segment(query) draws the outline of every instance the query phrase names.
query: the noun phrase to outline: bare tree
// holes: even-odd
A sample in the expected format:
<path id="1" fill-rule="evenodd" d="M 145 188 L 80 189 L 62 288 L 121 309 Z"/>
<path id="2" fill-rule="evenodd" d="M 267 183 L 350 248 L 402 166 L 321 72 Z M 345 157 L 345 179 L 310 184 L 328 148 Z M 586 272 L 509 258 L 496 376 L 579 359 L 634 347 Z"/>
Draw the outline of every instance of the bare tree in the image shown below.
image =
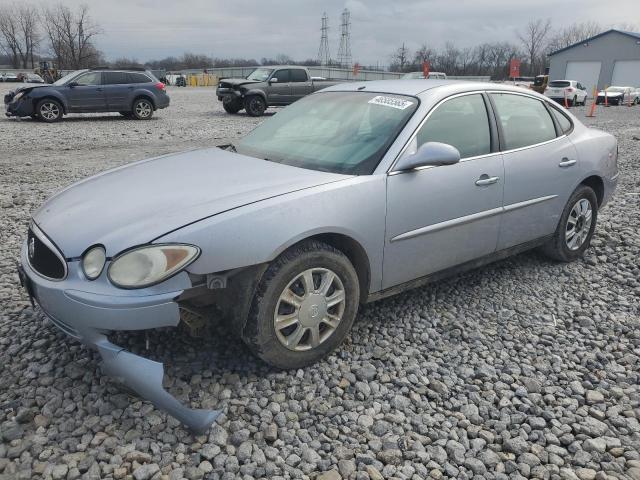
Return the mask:
<path id="1" fill-rule="evenodd" d="M 533 76 L 536 72 L 536 67 L 541 53 L 545 51 L 546 47 L 546 40 L 551 30 L 551 19 L 539 19 L 529 21 L 523 32 L 517 34 L 523 46 L 528 58 L 529 68 L 529 73 Z"/>
<path id="2" fill-rule="evenodd" d="M 392 60 L 390 69 L 397 71 L 404 72 L 406 68 L 409 63 L 410 53 L 403 42 L 402 46 L 397 49 L 391 57 Z"/>
<path id="3" fill-rule="evenodd" d="M 77 69 L 89 66 L 96 63 L 102 59 L 102 54 L 94 47 L 93 38 L 100 33 L 100 29 L 90 18 L 87 5 L 82 5 L 75 11 L 62 4 L 43 9 L 43 22 L 51 51 L 56 59 L 59 68 L 68 68 Z"/>
<path id="4" fill-rule="evenodd" d="M 32 5 L 13 3 L 0 8 L 0 45 L 3 51 L 12 59 L 13 68 L 28 68 L 30 61 L 32 69 L 34 65 L 34 50 L 37 45 L 39 40 L 38 23 L 38 12 Z"/>
<path id="5" fill-rule="evenodd" d="M 447 41 L 442 52 L 438 57 L 438 68 L 446 73 L 450 75 L 457 73 L 458 62 L 458 58 L 460 54 L 459 50 L 451 41 Z"/>
<path id="6" fill-rule="evenodd" d="M 584 22 L 582 23 L 574 23 L 559 30 L 552 36 L 547 47 L 547 52 L 552 52 L 583 41 L 596 35 L 604 31 L 604 28 L 599 24 L 595 22 Z"/>
<path id="7" fill-rule="evenodd" d="M 420 65 L 424 62 L 435 62 L 437 55 L 437 51 L 433 48 L 429 47 L 427 44 L 423 44 L 415 53 L 414 58 L 414 62 Z"/>

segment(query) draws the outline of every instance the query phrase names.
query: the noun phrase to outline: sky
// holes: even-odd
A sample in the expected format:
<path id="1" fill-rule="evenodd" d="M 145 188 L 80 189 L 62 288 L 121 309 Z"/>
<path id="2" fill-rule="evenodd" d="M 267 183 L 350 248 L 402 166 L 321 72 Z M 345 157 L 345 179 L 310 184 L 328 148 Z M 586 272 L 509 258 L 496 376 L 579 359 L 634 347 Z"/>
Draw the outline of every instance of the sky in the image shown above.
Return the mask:
<path id="1" fill-rule="evenodd" d="M 89 6 L 91 16 L 102 28 L 103 33 L 96 38 L 97 47 L 103 51 L 109 60 L 124 56 L 142 61 L 180 54 L 185 51 L 223 58 L 272 58 L 282 53 L 298 60 L 317 57 L 320 40 L 321 17 L 325 11 L 329 18 L 329 47 L 332 58 L 336 58 L 339 46 L 340 14 L 345 7 L 351 11 L 351 45 L 353 60 L 365 65 L 390 63 L 391 54 L 403 43 L 413 52 L 423 43 L 440 48 L 449 40 L 459 47 L 473 46 L 483 42 L 506 41 L 517 42 L 516 34 L 531 19 L 551 17 L 555 27 L 561 27 L 566 20 L 560 19 L 560 9 L 572 22 L 596 21 L 607 27 L 637 18 L 637 0 L 475 0 L 325 0 L 321 1 L 285 0 L 62 0 L 63 4 L 73 7 L 83 3 Z"/>

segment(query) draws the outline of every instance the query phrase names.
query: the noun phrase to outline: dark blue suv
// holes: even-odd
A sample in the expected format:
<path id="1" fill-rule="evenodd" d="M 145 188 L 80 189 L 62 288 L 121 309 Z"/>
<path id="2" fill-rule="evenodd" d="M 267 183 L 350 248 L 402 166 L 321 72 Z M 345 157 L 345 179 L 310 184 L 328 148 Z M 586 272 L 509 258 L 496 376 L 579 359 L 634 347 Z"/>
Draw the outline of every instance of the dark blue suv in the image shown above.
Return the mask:
<path id="1" fill-rule="evenodd" d="M 25 117 L 29 116 L 46 122 L 55 122 L 61 120 L 64 114 L 73 113 L 102 112 L 120 112 L 123 116 L 144 120 L 151 118 L 155 110 L 168 107 L 170 102 L 164 85 L 149 71 L 94 69 L 74 71 L 50 85 L 31 85 L 19 88 L 4 96 L 6 116 Z"/>

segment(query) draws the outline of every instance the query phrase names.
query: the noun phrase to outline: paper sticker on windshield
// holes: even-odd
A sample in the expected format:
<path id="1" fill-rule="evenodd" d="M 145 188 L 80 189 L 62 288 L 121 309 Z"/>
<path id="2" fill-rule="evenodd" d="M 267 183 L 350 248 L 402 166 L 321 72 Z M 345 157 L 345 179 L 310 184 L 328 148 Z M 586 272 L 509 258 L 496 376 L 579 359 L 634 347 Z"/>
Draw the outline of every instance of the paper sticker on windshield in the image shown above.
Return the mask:
<path id="1" fill-rule="evenodd" d="M 413 102 L 406 100 L 394 97 L 382 96 L 377 96 L 373 98 L 367 103 L 390 107 L 398 109 L 403 110 L 414 104 Z"/>

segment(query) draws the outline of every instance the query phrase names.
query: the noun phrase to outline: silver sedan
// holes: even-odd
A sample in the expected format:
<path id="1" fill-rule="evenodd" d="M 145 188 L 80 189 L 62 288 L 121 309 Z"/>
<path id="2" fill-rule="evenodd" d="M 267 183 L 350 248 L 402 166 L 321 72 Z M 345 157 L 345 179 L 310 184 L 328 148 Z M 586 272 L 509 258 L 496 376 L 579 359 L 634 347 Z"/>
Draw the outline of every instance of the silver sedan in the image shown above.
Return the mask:
<path id="1" fill-rule="evenodd" d="M 34 215 L 21 255 L 20 277 L 31 297 L 63 332 L 100 351 L 106 371 L 198 432 L 207 429 L 219 412 L 185 407 L 162 388 L 163 365 L 132 354 L 109 341 L 110 332 L 192 325 L 211 320 L 202 316 L 214 304 L 230 322 L 233 330 L 259 358 L 280 368 L 300 368 L 320 360 L 341 344 L 351 327 L 359 305 L 538 246 L 559 262 L 579 259 L 589 246 L 599 212 L 614 192 L 618 176 L 616 139 L 607 133 L 588 128 L 567 111 L 541 95 L 505 85 L 428 80 L 406 80 L 340 84 L 302 99 L 263 123 L 235 145 L 164 156 L 118 168 L 80 182 L 51 197 Z"/>

